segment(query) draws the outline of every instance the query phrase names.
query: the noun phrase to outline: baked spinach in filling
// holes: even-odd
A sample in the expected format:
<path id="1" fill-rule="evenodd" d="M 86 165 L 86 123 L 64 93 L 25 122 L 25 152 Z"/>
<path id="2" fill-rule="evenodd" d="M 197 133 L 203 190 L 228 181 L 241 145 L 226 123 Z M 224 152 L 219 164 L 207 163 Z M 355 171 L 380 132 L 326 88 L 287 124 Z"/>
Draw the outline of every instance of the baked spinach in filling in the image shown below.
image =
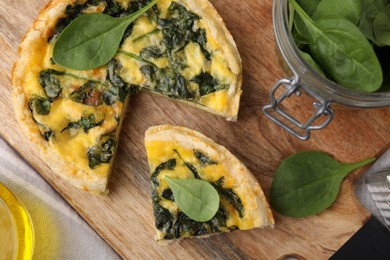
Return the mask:
<path id="1" fill-rule="evenodd" d="M 163 199 L 174 202 L 175 200 L 172 190 L 167 188 L 158 195 L 157 188 L 160 184 L 158 178 L 159 175 L 162 170 L 175 170 L 177 162 L 174 158 L 158 165 L 151 176 L 151 181 L 153 189 L 152 198 L 156 228 L 165 234 L 164 239 L 173 239 L 185 236 L 196 236 L 206 234 L 238 229 L 237 226 L 226 227 L 226 223 L 228 216 L 221 203 L 216 215 L 211 220 L 204 222 L 199 222 L 191 219 L 182 212 L 180 210 L 177 215 L 171 214 L 169 210 L 160 205 L 160 201 Z M 216 189 L 221 197 L 223 197 L 229 202 L 242 218 L 243 206 L 240 198 L 230 189 L 223 188 L 223 177 L 216 182 L 212 184 Z M 194 154 L 202 167 L 206 167 L 207 165 L 218 164 L 218 162 L 212 160 L 202 152 L 198 150 L 194 150 Z M 201 179 L 195 166 L 183 160 L 177 150 L 173 150 L 183 162 L 185 166 L 189 168 L 194 175 L 195 178 Z"/>
<path id="2" fill-rule="evenodd" d="M 82 116 L 80 120 L 76 122 L 70 122 L 65 128 L 61 130 L 61 133 L 67 130 L 76 130 L 81 129 L 86 133 L 88 133 L 89 130 L 97 126 L 98 126 L 102 125 L 104 120 L 98 121 L 96 121 L 95 115 L 91 114 L 89 116 L 85 117 Z"/>
<path id="3" fill-rule="evenodd" d="M 93 146 L 88 149 L 88 156 L 89 166 L 92 170 L 93 169 L 97 166 L 103 163 L 109 163 L 114 154 L 116 147 L 116 143 L 114 133 L 108 133 L 110 134 L 105 134 L 101 136 L 97 142 L 97 144 Z"/>

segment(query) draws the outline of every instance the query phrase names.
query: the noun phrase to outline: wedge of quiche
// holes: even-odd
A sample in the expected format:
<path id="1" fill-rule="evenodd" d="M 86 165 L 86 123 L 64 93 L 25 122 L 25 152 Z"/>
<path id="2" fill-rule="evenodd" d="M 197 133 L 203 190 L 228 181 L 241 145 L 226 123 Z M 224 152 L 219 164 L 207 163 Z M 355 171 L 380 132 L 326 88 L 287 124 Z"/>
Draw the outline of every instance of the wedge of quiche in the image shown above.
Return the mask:
<path id="1" fill-rule="evenodd" d="M 274 222 L 273 216 L 261 187 L 254 177 L 242 163 L 224 147 L 217 144 L 199 132 L 182 127 L 166 125 L 150 127 L 145 134 L 145 143 L 150 170 L 153 195 L 152 199 L 157 233 L 156 237 L 158 241 L 182 238 L 236 230 L 245 230 L 258 227 L 273 226 Z M 176 204 L 174 196 L 165 178 L 166 176 L 178 179 L 198 179 L 206 181 L 215 187 L 219 194 L 220 198 L 219 210 L 211 220 L 204 222 L 198 222 L 185 215 Z"/>
<path id="2" fill-rule="evenodd" d="M 14 66 L 12 78 L 14 88 L 13 95 L 14 107 L 18 121 L 25 134 L 42 150 L 47 162 L 52 169 L 78 187 L 85 190 L 100 193 L 105 192 L 116 149 L 119 142 L 118 137 L 130 94 L 137 90 L 147 90 L 200 108 L 234 121 L 237 117 L 241 88 L 242 71 L 240 58 L 232 37 L 218 14 L 211 4 L 205 0 L 159 0 L 155 6 L 128 27 L 123 37 L 119 50 L 112 60 L 105 65 L 95 69 L 79 71 L 62 68 L 56 64 L 53 58 L 53 47 L 62 31 L 76 18 L 84 14 L 100 12 L 115 17 L 126 16 L 139 10 L 151 1 L 147 0 L 52 0 L 41 12 L 19 47 L 20 57 Z"/>

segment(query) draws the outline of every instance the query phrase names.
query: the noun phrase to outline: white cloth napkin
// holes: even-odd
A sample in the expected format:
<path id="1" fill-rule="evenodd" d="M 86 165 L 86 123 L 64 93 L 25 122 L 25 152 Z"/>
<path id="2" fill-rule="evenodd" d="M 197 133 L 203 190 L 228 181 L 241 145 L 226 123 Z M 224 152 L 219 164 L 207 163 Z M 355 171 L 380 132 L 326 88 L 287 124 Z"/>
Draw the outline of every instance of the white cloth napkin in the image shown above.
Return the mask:
<path id="1" fill-rule="evenodd" d="M 31 217 L 35 234 L 35 242 L 33 259 L 47 259 L 76 260 L 121 259 L 95 232 L 60 196 L 55 190 L 12 149 L 8 145 L 5 141 L 0 138 L 0 181 L 13 191 L 26 207 Z"/>

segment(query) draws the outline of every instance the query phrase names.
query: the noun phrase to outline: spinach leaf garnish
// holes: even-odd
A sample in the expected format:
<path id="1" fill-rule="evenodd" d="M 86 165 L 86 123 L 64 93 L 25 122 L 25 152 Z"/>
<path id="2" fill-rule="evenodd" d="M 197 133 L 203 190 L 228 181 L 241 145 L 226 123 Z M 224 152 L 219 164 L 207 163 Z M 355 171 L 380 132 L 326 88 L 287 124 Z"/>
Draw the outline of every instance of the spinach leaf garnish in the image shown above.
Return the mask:
<path id="1" fill-rule="evenodd" d="M 30 100 L 28 104 L 31 111 L 34 116 L 34 114 L 43 115 L 48 115 L 50 111 L 51 104 L 50 101 L 44 98 L 40 97 L 34 97 L 34 98 Z"/>
<path id="2" fill-rule="evenodd" d="M 198 160 L 199 162 L 202 167 L 209 165 L 216 164 L 214 165 L 218 164 L 218 162 L 214 161 L 207 156 L 203 153 L 201 151 L 197 150 L 194 149 L 194 154 Z"/>
<path id="3" fill-rule="evenodd" d="M 207 221 L 214 217 L 219 208 L 219 204 L 220 200 L 219 195 L 215 188 L 209 183 L 205 181 L 196 179 L 176 179 L 165 176 L 165 180 L 166 180 L 174 195 L 175 202 L 180 210 L 184 213 L 189 217 L 194 220 L 202 222 Z"/>
<path id="4" fill-rule="evenodd" d="M 225 86 L 221 85 L 217 79 L 216 79 L 211 75 L 207 72 L 201 72 L 201 73 L 191 79 L 191 81 L 199 85 L 199 91 L 201 96 L 202 96 L 221 90 L 225 88 Z"/>
<path id="5" fill-rule="evenodd" d="M 148 5 L 136 12 L 128 16 L 119 18 L 115 18 L 105 14 L 99 13 L 95 13 L 83 14 L 72 21 L 62 32 L 55 43 L 53 51 L 53 57 L 56 64 L 69 69 L 80 70 L 87 70 L 99 67 L 108 63 L 114 56 L 117 52 L 127 27 L 140 16 L 156 4 L 157 0 L 152 0 Z"/>
<path id="6" fill-rule="evenodd" d="M 163 163 L 162 163 L 158 166 L 156 168 L 153 172 L 151 176 L 151 180 L 154 185 L 157 186 L 159 185 L 159 182 L 157 178 L 161 171 L 164 170 L 174 170 L 176 166 L 176 159 L 171 159 L 167 161 Z"/>
<path id="7" fill-rule="evenodd" d="M 102 164 L 103 163 L 109 163 L 114 154 L 116 146 L 116 143 L 114 133 L 108 133 L 110 134 L 105 134 L 101 136 L 100 137 L 95 145 L 89 148 L 87 154 L 90 168 L 93 169 L 98 165 Z"/>
<path id="8" fill-rule="evenodd" d="M 41 71 L 39 74 L 39 80 L 41 85 L 44 89 L 46 95 L 50 100 L 54 100 L 55 99 L 61 94 L 62 90 L 61 84 L 59 80 L 55 77 L 59 75 L 64 75 L 64 72 L 61 72 L 56 70 L 50 69 L 46 69 L 48 70 Z"/>
<path id="9" fill-rule="evenodd" d="M 78 103 L 84 104 L 90 106 L 97 106 L 102 104 L 102 102 L 101 97 L 102 93 L 98 86 L 100 86 L 98 84 L 90 81 L 81 86 L 79 89 L 73 92 L 69 95 L 69 98 Z"/>
<path id="10" fill-rule="evenodd" d="M 104 120 L 98 121 L 97 123 L 95 116 L 92 114 L 87 117 L 84 117 L 82 116 L 79 121 L 69 123 L 68 126 L 61 130 L 61 133 L 65 131 L 65 130 L 72 129 L 77 130 L 82 128 L 85 133 L 88 133 L 89 130 L 97 126 L 99 126 L 103 124 Z"/>
<path id="11" fill-rule="evenodd" d="M 272 183 L 270 201 L 271 205 L 275 210 L 284 215 L 294 217 L 303 217 L 313 215 L 321 212 L 331 206 L 336 199 L 338 195 L 342 180 L 351 172 L 374 161 L 376 158 L 370 158 L 359 162 L 344 164 L 337 161 L 332 158 L 326 153 L 317 151 L 305 151 L 293 155 L 285 159 L 281 164 L 277 170 Z"/>
<path id="12" fill-rule="evenodd" d="M 222 196 L 232 205 L 239 215 L 240 218 L 244 217 L 243 216 L 243 212 L 244 208 L 241 200 L 239 196 L 235 193 L 234 193 L 232 189 L 227 189 L 223 187 L 224 177 L 221 177 L 218 181 L 214 182 L 213 185 L 220 195 Z"/>

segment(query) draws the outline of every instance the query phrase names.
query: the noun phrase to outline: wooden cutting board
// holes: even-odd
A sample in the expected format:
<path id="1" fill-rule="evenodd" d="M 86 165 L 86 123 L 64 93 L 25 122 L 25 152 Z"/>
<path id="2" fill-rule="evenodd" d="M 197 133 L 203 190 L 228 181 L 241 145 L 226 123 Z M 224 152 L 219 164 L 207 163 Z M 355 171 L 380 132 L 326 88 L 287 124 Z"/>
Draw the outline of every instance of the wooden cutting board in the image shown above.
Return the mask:
<path id="1" fill-rule="evenodd" d="M 262 106 L 269 102 L 268 94 L 274 82 L 283 77 L 284 73 L 278 63 L 272 24 L 271 0 L 212 0 L 234 37 L 243 60 L 244 74 L 243 93 L 238 122 L 228 122 L 223 119 L 173 101 L 145 93 L 139 93 L 132 99 L 122 131 L 120 144 L 110 185 L 110 194 L 105 197 L 91 195 L 78 190 L 59 179 L 45 164 L 34 147 L 30 146 L 20 131 L 15 119 L 10 97 L 12 89 L 10 78 L 12 66 L 17 57 L 17 47 L 41 8 L 46 4 L 46 0 L 19 0 L 9 1 L 1 0 L 0 5 L 0 108 L 1 114 L 0 135 L 12 145 L 79 213 L 115 251 L 125 259 L 142 257 L 155 258 L 183 258 L 241 259 L 245 258 L 268 259 L 280 259 L 290 255 L 310 259 L 326 259 L 342 246 L 363 224 L 370 215 L 356 200 L 353 190 L 353 182 L 363 171 L 356 172 L 345 179 L 337 201 L 330 209 L 318 215 L 306 218 L 294 219 L 275 214 L 276 225 L 274 229 L 260 229 L 223 234 L 204 239 L 187 239 L 179 243 L 160 247 L 154 240 L 154 222 L 150 196 L 151 191 L 143 138 L 145 130 L 150 126 L 160 124 L 172 124 L 184 126 L 200 131 L 226 147 L 241 160 L 253 173 L 261 184 L 268 199 L 272 178 L 277 167 L 284 158 L 296 152 L 307 150 L 319 150 L 327 152 L 342 162 L 350 162 L 380 155 L 389 145 L 390 121 L 390 107 L 379 109 L 352 109 L 339 105 L 335 107 L 335 119 L 325 130 L 315 132 L 309 141 L 300 141 L 269 121 L 261 112 Z M 310 109 L 311 103 L 288 101 L 286 107 L 303 111 Z"/>

